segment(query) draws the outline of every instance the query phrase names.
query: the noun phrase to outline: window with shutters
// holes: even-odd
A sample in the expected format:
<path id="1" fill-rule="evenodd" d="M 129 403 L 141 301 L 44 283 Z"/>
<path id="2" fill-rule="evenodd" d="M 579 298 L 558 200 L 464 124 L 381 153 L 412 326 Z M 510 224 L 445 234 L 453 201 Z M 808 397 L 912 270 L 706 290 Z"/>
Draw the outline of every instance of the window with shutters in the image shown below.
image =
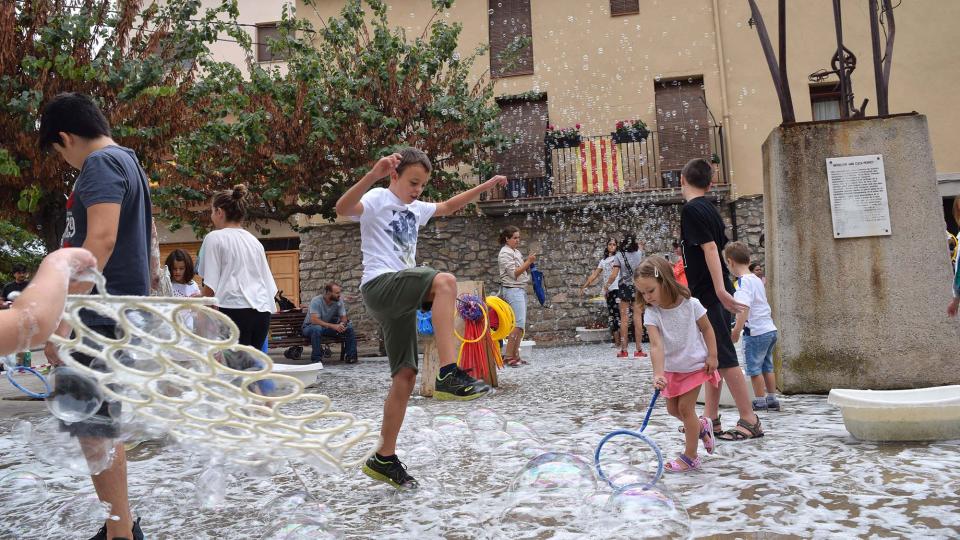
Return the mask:
<path id="1" fill-rule="evenodd" d="M 278 23 L 265 23 L 263 24 L 258 24 L 256 28 L 256 40 L 257 62 L 272 62 L 285 60 L 284 53 L 273 51 L 267 42 L 280 38 Z"/>
<path id="2" fill-rule="evenodd" d="M 833 83 L 825 85 L 810 85 L 810 95 L 812 110 L 812 118 L 814 121 L 823 120 L 834 120 L 840 118 L 840 94 L 839 83 Z"/>
<path id="3" fill-rule="evenodd" d="M 512 141 L 510 146 L 494 156 L 498 174 L 503 174 L 510 180 L 517 180 L 546 177 L 545 156 L 545 146 L 544 142 L 548 121 L 547 102 L 546 98 L 533 100 L 513 100 L 497 102 L 501 110 L 499 117 L 502 129 Z"/>
<path id="4" fill-rule="evenodd" d="M 491 76 L 495 78 L 532 74 L 534 73 L 530 0 L 488 0 L 489 23 L 490 65 Z"/>
<path id="5" fill-rule="evenodd" d="M 678 186 L 679 172 L 689 159 L 700 158 L 711 159 L 710 127 L 702 80 L 700 76 L 657 82 L 655 89 L 655 97 L 657 120 L 657 130 L 661 173 L 667 186 Z"/>
<path id="6" fill-rule="evenodd" d="M 639 0 L 610 0 L 610 10 L 611 16 L 615 16 L 637 14 L 639 13 Z"/>

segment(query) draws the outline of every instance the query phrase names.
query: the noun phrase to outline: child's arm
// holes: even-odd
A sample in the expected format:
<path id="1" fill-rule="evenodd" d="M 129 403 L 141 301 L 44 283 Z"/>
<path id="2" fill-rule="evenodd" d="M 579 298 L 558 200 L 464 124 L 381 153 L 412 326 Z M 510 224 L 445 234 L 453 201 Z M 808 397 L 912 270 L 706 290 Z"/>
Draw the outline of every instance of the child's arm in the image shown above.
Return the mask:
<path id="1" fill-rule="evenodd" d="M 359 217 L 363 212 L 363 207 L 360 201 L 362 197 L 375 183 L 393 172 L 402 159 L 401 154 L 396 153 L 379 159 L 370 171 L 344 193 L 337 202 L 335 208 L 338 217 Z"/>
<path id="2" fill-rule="evenodd" d="M 653 370 L 653 383 L 656 388 L 662 390 L 666 385 L 666 379 L 664 375 L 664 350 L 659 328 L 654 325 L 646 325 L 648 335 L 650 344 L 650 353 Z"/>
<path id="3" fill-rule="evenodd" d="M 718 358 L 715 334 L 707 316 L 704 313 L 697 321 L 697 325 L 703 336 L 704 341 L 707 348 L 708 356 L 706 361 L 705 370 L 708 375 L 717 370 L 718 364 Z"/>
<path id="4" fill-rule="evenodd" d="M 736 318 L 735 325 L 731 334 L 732 336 L 732 340 L 735 344 L 740 338 L 741 334 L 749 315 L 749 308 L 747 308 L 742 311 L 736 314 Z"/>
<path id="5" fill-rule="evenodd" d="M 26 288 L 9 309 L 0 311 L 0 354 L 10 354 L 42 345 L 56 329 L 64 309 L 65 301 L 73 276 L 97 266 L 97 259 L 88 251 L 81 248 L 68 248 L 53 252 L 44 259 L 30 285 Z"/>
<path id="6" fill-rule="evenodd" d="M 718 298 L 726 309 L 734 313 L 738 313 L 748 306 L 736 301 L 725 288 L 723 281 L 722 267 L 717 246 L 715 242 L 711 241 L 700 245 L 704 253 L 706 263 Z"/>
<path id="7" fill-rule="evenodd" d="M 437 204 L 436 210 L 433 216 L 444 216 L 451 215 L 458 211 L 477 198 L 484 192 L 493 189 L 496 185 L 503 186 L 507 185 L 507 177 L 498 175 L 491 178 L 487 181 L 459 194 L 454 196 L 447 200 Z"/>

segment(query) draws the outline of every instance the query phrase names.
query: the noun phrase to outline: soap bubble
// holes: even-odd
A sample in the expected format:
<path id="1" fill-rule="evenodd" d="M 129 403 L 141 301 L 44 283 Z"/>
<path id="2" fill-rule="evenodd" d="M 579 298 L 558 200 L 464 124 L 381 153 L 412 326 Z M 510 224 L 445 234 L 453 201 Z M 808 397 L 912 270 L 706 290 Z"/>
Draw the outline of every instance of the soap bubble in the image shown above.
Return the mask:
<path id="1" fill-rule="evenodd" d="M 301 515 L 309 518 L 317 522 L 332 523 L 336 515 L 329 506 L 305 490 L 296 490 L 279 494 L 267 502 L 263 507 L 260 514 L 261 520 L 268 522 L 275 521 L 276 517 L 289 518 Z"/>
<path id="2" fill-rule="evenodd" d="M 600 518 L 597 527 L 604 537 L 655 538 L 685 538 L 690 537 L 692 530 L 689 516 L 686 510 L 677 498 L 663 487 L 654 487 L 635 484 L 625 486 L 610 495 L 604 508 L 604 513 Z"/>
<path id="3" fill-rule="evenodd" d="M 335 540 L 345 538 L 344 534 L 327 523 L 317 521 L 306 516 L 298 516 L 268 528 L 261 538 L 265 540 Z"/>
<path id="4" fill-rule="evenodd" d="M 652 485 L 657 481 L 661 459 L 658 455 L 656 448 L 643 439 L 623 433 L 604 440 L 599 456 L 599 465 L 602 470 L 614 487 L 637 483 Z"/>
<path id="5" fill-rule="evenodd" d="M 101 524 L 110 516 L 111 505 L 98 499 L 97 494 L 89 493 L 73 497 L 61 504 L 55 512 L 55 520 L 62 529 L 75 530 L 91 523 Z"/>
<path id="6" fill-rule="evenodd" d="M 504 431 L 488 431 L 486 432 L 478 433 L 476 439 L 476 449 L 482 453 L 491 453 L 498 450 L 511 441 L 514 440 L 512 436 Z"/>
<path id="7" fill-rule="evenodd" d="M 404 420 L 404 424 L 406 427 L 415 426 L 423 426 L 430 425 L 431 421 L 431 416 L 424 408 L 417 406 L 409 406 L 406 411 Z"/>
<path id="8" fill-rule="evenodd" d="M 564 491 L 581 493 L 594 491 L 598 485 L 590 461 L 578 455 L 558 452 L 548 452 L 530 460 L 510 485 L 510 491 L 514 492 L 523 491 Z"/>
<path id="9" fill-rule="evenodd" d="M 208 468 L 199 475 L 196 482 L 195 492 L 197 499 L 202 507 L 210 509 L 220 507 L 224 502 L 229 478 L 221 466 L 213 466 Z"/>
<path id="10" fill-rule="evenodd" d="M 433 467 L 438 465 L 443 455 L 431 441 L 421 441 L 420 443 L 410 447 L 409 449 L 402 448 L 398 448 L 396 452 L 398 456 L 405 465 L 416 469 Z"/>
<path id="11" fill-rule="evenodd" d="M 47 407 L 54 416 L 68 423 L 81 422 L 93 416 L 102 406 L 104 399 L 103 393 L 95 379 L 77 369 L 65 366 L 61 366 L 54 369 L 52 374 L 54 381 L 53 390 L 45 400 Z"/>
<path id="12" fill-rule="evenodd" d="M 472 443 L 472 433 L 467 423 L 462 419 L 456 416 L 450 415 L 438 415 L 434 417 L 432 424 L 434 429 L 438 432 L 446 439 L 452 441 L 462 442 L 466 440 L 468 443 Z"/>
<path id="13" fill-rule="evenodd" d="M 18 420 L 11 429 L 9 437 L 14 441 L 24 445 L 29 443 L 33 428 L 33 424 L 26 420 Z"/>
<path id="14" fill-rule="evenodd" d="M 496 431 L 503 430 L 505 425 L 505 421 L 499 414 L 492 410 L 487 408 L 480 408 L 471 411 L 466 417 L 467 424 L 475 431 L 479 432 L 488 431 Z"/>
<path id="15" fill-rule="evenodd" d="M 24 471 L 10 473 L 0 478 L 0 508 L 12 509 L 28 501 L 32 503 L 41 502 L 47 498 L 47 490 L 45 482 L 36 474 Z"/>
<path id="16" fill-rule="evenodd" d="M 84 438 L 88 449 L 88 456 L 81 449 L 78 438 L 63 430 L 60 421 L 55 418 L 48 418 L 35 426 L 30 435 L 29 449 L 38 461 L 65 471 L 84 476 L 95 475 L 109 468 L 113 461 L 116 443 L 112 438 Z"/>

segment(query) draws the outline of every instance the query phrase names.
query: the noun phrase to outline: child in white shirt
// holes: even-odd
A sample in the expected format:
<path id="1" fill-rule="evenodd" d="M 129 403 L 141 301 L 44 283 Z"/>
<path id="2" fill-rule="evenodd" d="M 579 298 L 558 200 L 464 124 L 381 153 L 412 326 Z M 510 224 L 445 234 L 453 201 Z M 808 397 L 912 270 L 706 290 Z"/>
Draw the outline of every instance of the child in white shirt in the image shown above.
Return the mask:
<path id="1" fill-rule="evenodd" d="M 776 396 L 776 386 L 772 356 L 773 350 L 778 338 L 778 333 L 771 316 L 771 310 L 766 297 L 764 282 L 750 270 L 750 248 L 741 242 L 731 242 L 724 248 L 724 255 L 731 273 L 737 277 L 738 287 L 734 296 L 737 301 L 749 307 L 737 315 L 732 335 L 733 342 L 738 341 L 742 332 L 744 341 L 745 373 L 750 376 L 754 392 L 753 407 L 755 411 L 764 410 L 781 411 L 781 406 Z"/>
<path id="2" fill-rule="evenodd" d="M 416 487 L 417 483 L 395 454 L 396 442 L 415 381 L 418 368 L 416 310 L 431 311 L 440 365 L 434 397 L 438 399 L 470 400 L 482 397 L 490 389 L 486 384 L 471 377 L 456 366 L 456 346 L 453 327 L 457 292 L 456 277 L 425 266 L 417 267 L 415 258 L 418 232 L 431 217 L 451 215 L 496 185 L 506 185 L 506 177 L 497 176 L 440 204 L 418 200 L 430 178 L 432 165 L 426 154 L 418 149 L 407 148 L 379 160 L 371 170 L 339 199 L 336 205 L 337 214 L 360 222 L 361 246 L 364 267 L 360 287 L 365 306 L 381 326 L 391 370 L 392 384 L 386 400 L 381 431 L 382 446 L 363 466 L 363 472 L 376 480 L 405 488 Z M 384 177 L 390 177 L 389 188 L 370 188 Z"/>
<path id="3" fill-rule="evenodd" d="M 684 452 L 664 467 L 669 472 L 686 472 L 701 468 L 701 459 L 697 456 L 698 438 L 702 440 L 708 455 L 714 451 L 714 438 L 711 420 L 696 415 L 696 402 L 701 386 L 706 382 L 718 388 L 720 381 L 716 341 L 706 310 L 696 298 L 691 298 L 690 291 L 676 281 L 671 263 L 659 256 L 650 256 L 635 270 L 635 286 L 647 307 L 644 313 L 644 321 L 649 337 L 655 385 L 667 399 L 667 412 L 682 421 L 684 426 L 685 442 Z"/>

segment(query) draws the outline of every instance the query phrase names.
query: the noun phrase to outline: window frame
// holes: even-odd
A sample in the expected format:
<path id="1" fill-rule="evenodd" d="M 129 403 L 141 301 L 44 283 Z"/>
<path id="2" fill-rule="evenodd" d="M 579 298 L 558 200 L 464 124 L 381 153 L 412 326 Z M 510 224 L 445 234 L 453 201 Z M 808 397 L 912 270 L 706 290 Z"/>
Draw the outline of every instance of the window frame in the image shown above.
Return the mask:
<path id="1" fill-rule="evenodd" d="M 640 10 L 639 0 L 610 0 L 610 13 L 611 17 L 635 15 L 639 14 Z M 631 3 L 637 7 L 625 7 L 617 9 L 614 7 L 621 4 L 625 4 L 628 2 L 633 2 Z"/>
<path id="2" fill-rule="evenodd" d="M 256 32 L 255 39 L 256 51 L 255 51 L 257 63 L 270 63 L 283 62 L 287 60 L 286 56 L 279 53 L 274 53 L 269 47 L 267 43 L 267 39 L 275 39 L 279 37 L 279 29 L 280 21 L 257 23 L 255 26 Z M 275 36 L 267 36 L 261 37 L 261 30 L 274 30 Z M 267 52 L 268 58 L 263 58 L 260 53 L 263 51 Z"/>
<path id="3" fill-rule="evenodd" d="M 491 79 L 501 79 L 509 77 L 529 75 L 534 75 L 534 58 L 532 24 L 532 11 L 531 0 L 488 0 L 488 23 L 489 69 Z M 526 33 L 516 32 L 511 39 L 495 48 L 493 36 L 495 19 L 499 14 L 496 9 L 504 9 L 502 5 L 505 2 L 525 2 L 527 12 L 519 15 L 527 17 L 525 21 L 520 21 L 520 23 L 526 22 L 527 29 Z M 499 60 L 499 55 L 511 43 L 522 36 L 530 39 L 530 43 L 525 49 L 529 51 L 529 65 L 519 64 L 509 71 L 505 71 Z M 507 7 L 508 13 L 511 8 Z M 495 27 L 500 28 L 500 24 Z"/>

